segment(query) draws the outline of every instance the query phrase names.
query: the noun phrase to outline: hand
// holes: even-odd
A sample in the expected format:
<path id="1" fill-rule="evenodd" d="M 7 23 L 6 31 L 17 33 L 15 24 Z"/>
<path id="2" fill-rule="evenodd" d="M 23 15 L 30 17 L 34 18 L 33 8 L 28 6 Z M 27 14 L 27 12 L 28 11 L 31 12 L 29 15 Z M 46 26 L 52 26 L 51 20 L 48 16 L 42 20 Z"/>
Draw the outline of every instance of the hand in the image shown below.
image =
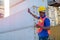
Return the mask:
<path id="1" fill-rule="evenodd" d="M 29 7 L 28 9 L 28 13 L 31 13 Z"/>
<path id="2" fill-rule="evenodd" d="M 36 26 L 37 28 L 41 28 L 40 27 L 37 23 Z"/>

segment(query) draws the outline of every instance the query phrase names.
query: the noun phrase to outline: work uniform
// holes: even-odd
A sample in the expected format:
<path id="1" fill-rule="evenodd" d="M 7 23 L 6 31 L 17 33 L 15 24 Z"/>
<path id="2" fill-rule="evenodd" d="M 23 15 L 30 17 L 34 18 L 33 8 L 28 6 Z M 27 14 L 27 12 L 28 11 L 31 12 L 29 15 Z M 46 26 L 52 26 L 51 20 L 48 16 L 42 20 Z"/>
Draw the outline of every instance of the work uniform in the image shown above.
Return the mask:
<path id="1" fill-rule="evenodd" d="M 40 40 L 48 40 L 49 35 L 47 30 L 45 29 L 42 30 L 42 31 L 38 33 L 39 39 Z M 44 27 L 50 27 L 50 22 L 49 18 L 45 18 L 44 23 Z M 46 17 L 45 14 L 42 18 Z M 40 17 L 37 18 L 40 19 Z"/>

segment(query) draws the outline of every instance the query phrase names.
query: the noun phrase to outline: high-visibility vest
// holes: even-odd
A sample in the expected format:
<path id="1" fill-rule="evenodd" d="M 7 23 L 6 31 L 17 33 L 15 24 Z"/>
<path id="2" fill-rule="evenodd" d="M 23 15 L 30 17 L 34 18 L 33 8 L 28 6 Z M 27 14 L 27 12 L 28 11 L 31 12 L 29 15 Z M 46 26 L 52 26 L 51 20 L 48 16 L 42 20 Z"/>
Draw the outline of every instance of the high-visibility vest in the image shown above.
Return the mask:
<path id="1" fill-rule="evenodd" d="M 48 17 L 41 18 L 41 16 L 37 24 L 38 25 L 42 27 L 44 27 L 44 20 Z M 43 29 L 41 28 L 37 28 L 37 33 L 41 32 Z M 48 34 L 52 34 L 51 33 L 50 29 L 46 31 L 48 31 Z"/>

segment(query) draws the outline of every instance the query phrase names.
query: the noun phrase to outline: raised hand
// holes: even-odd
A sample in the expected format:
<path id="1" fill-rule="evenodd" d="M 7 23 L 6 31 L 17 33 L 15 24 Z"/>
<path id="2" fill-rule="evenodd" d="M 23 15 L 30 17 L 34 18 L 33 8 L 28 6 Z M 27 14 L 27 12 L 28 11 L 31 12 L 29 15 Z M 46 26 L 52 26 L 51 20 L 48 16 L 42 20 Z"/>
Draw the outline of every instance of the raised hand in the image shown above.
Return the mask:
<path id="1" fill-rule="evenodd" d="M 30 9 L 28 7 L 28 13 L 31 13 Z"/>

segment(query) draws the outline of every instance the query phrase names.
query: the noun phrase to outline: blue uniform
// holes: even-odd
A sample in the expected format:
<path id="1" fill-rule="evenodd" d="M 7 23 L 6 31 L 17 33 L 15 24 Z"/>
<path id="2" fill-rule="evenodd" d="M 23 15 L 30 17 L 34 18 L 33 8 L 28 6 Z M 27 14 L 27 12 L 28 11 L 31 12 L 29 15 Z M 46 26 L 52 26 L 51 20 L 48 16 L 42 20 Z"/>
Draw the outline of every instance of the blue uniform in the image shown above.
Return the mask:
<path id="1" fill-rule="evenodd" d="M 46 38 L 48 38 L 49 34 L 48 35 L 48 31 L 43 29 L 42 32 L 38 33 L 39 38 L 42 39 L 40 38 L 44 39 L 45 38 L 47 40 Z M 44 27 L 50 27 L 50 21 L 47 17 L 44 21 Z M 41 18 L 39 17 L 38 17 L 39 19 Z M 46 16 L 42 17 L 43 18 Z"/>

